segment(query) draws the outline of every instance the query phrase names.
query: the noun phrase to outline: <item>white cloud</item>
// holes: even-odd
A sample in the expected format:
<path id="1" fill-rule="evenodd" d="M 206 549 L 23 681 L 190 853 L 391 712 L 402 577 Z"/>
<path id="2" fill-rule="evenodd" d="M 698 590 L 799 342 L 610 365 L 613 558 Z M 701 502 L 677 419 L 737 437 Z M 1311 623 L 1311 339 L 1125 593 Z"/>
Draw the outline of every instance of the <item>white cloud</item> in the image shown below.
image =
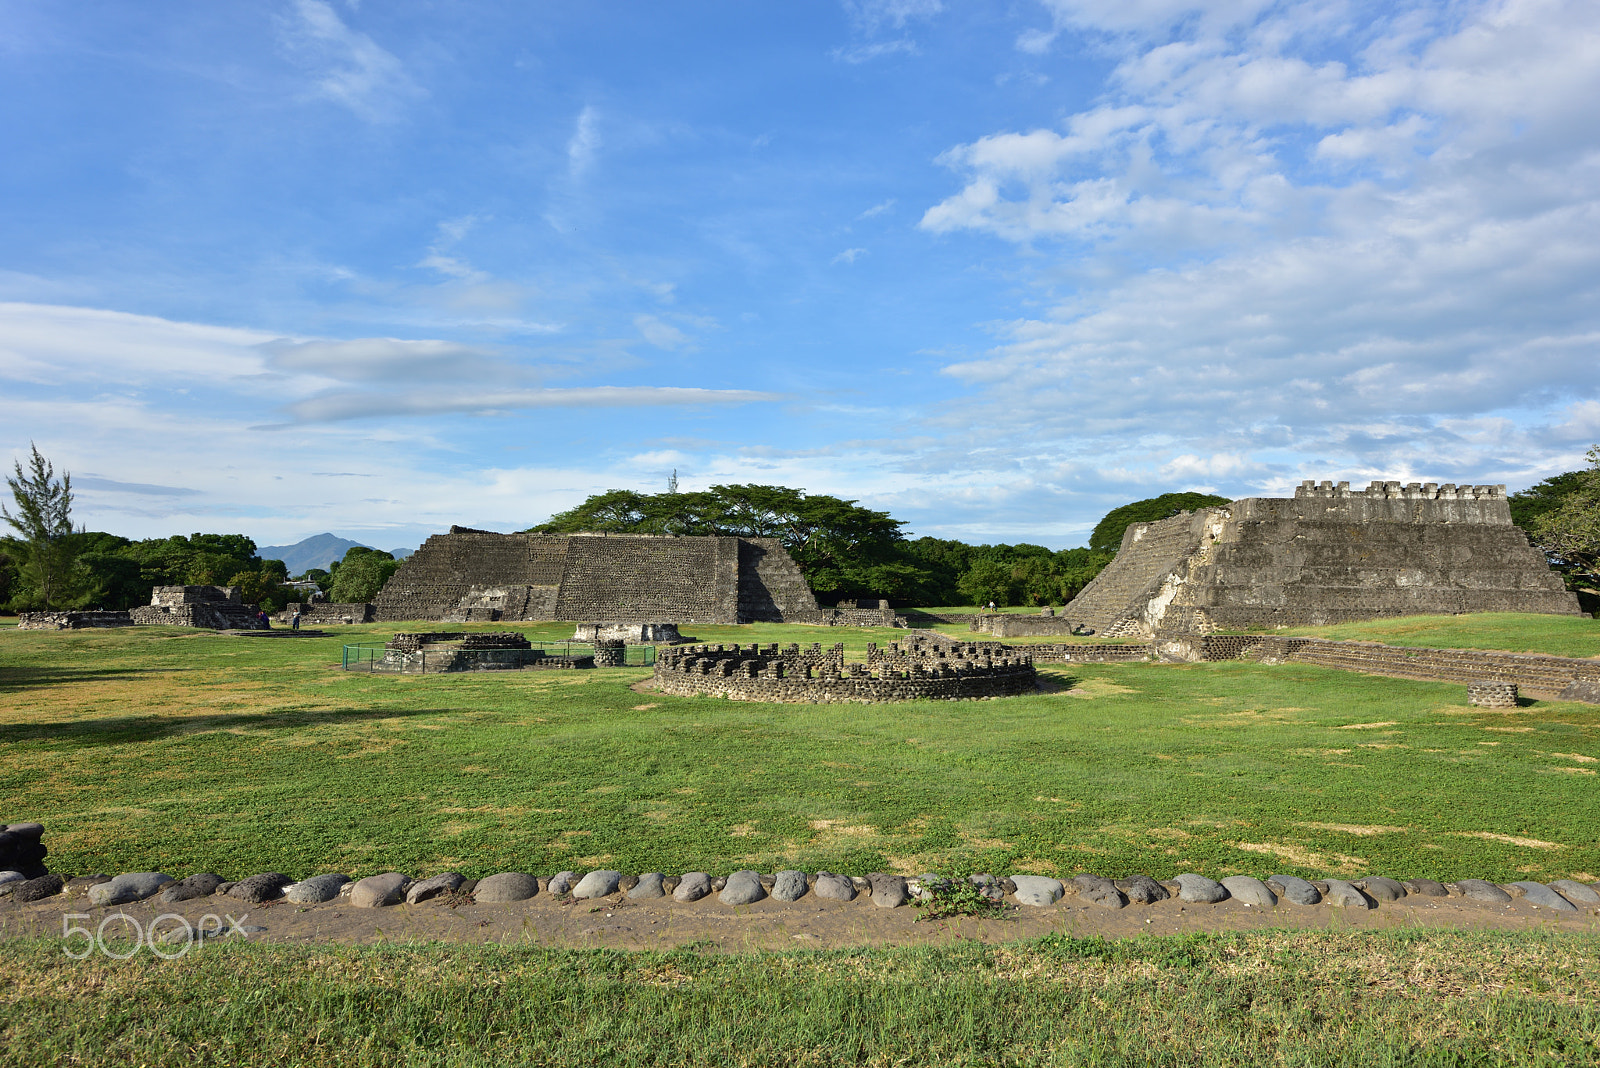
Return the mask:
<path id="1" fill-rule="evenodd" d="M 585 106 L 577 117 L 573 133 L 568 142 L 567 149 L 569 174 L 573 180 L 582 179 L 592 167 L 601 144 L 601 139 L 598 126 L 598 114 L 594 106 Z"/>
<path id="2" fill-rule="evenodd" d="M 398 58 L 364 34 L 349 27 L 326 0 L 290 0 L 286 14 L 279 19 L 280 37 L 292 55 L 314 76 L 316 94 L 341 104 L 359 116 L 370 121 L 392 120 L 406 100 L 422 95 Z"/>
<path id="3" fill-rule="evenodd" d="M 1035 55 L 1042 55 L 1046 53 L 1058 35 L 1058 31 L 1047 31 L 1036 29 L 1030 29 L 1020 34 L 1016 40 L 1016 48 L 1020 51 Z"/>
<path id="4" fill-rule="evenodd" d="M 182 322 L 100 309 L 18 303 L 0 303 L 0 379 L 41 384 L 76 382 L 138 386 L 184 380 L 244 379 L 264 373 L 268 367 L 257 346 L 275 340 L 272 334 L 260 331 Z"/>
<path id="5" fill-rule="evenodd" d="M 893 54 L 919 55 L 919 49 L 913 37 L 903 35 L 885 40 L 876 39 L 882 30 L 904 31 L 911 21 L 929 19 L 943 12 L 942 0 L 841 0 L 854 30 L 855 43 L 833 49 L 831 55 L 835 60 L 852 64 L 859 64 Z"/>
<path id="6" fill-rule="evenodd" d="M 634 324 L 646 341 L 659 348 L 670 350 L 676 349 L 688 343 L 690 339 L 683 331 L 653 315 L 641 314 L 634 317 Z"/>
<path id="7" fill-rule="evenodd" d="M 832 259 L 831 263 L 836 264 L 844 263 L 847 264 L 852 264 L 860 257 L 867 254 L 867 250 L 863 248 L 849 248 L 839 253 Z"/>
<path id="8" fill-rule="evenodd" d="M 1211 28 L 1222 29 L 1248 22 L 1272 4 L 1272 0 L 1127 0 L 1040 0 L 1054 16 L 1057 24 L 1111 32 L 1137 32 L 1158 33 L 1187 20 L 1197 20 Z"/>
<path id="9" fill-rule="evenodd" d="M 897 198 L 892 197 L 865 210 L 857 216 L 857 220 L 864 220 L 884 214 L 892 210 L 897 202 Z"/>
<path id="10" fill-rule="evenodd" d="M 720 405 L 776 401 L 780 395 L 758 391 L 705 389 L 696 387 L 598 386 L 582 388 L 540 389 L 406 389 L 382 392 L 337 392 L 318 395 L 289 405 L 287 409 L 297 422 L 316 423 L 376 417 L 410 417 L 454 413 L 485 415 L 504 414 L 512 411 L 565 407 L 580 408 L 613 408 Z"/>
<path id="11" fill-rule="evenodd" d="M 892 40 L 868 43 L 836 48 L 830 53 L 834 59 L 851 64 L 861 64 L 887 55 L 900 54 L 916 55 L 920 52 L 914 40 L 907 38 L 897 38 Z"/>
<path id="12" fill-rule="evenodd" d="M 1057 294 L 1049 316 L 998 325 L 999 347 L 946 369 L 979 392 L 975 404 L 953 406 L 946 425 L 992 424 L 1005 444 L 1030 450 L 1052 441 L 1063 453 L 1159 478 L 1209 480 L 1237 488 L 1284 483 L 1339 467 L 1378 478 L 1392 471 L 1486 480 L 1559 464 L 1600 390 L 1600 136 L 1588 102 L 1600 97 L 1600 7 L 1557 0 L 1509 0 L 1459 9 L 1400 12 L 1390 24 L 1332 26 L 1315 4 L 1216 5 L 1055 3 L 1061 23 L 1119 32 L 1123 57 L 1103 98 L 1054 129 L 994 133 L 948 150 L 939 160 L 962 176 L 962 188 L 926 210 L 920 225 L 934 234 L 980 233 L 1029 248 L 1024 262 Z"/>
<path id="13" fill-rule="evenodd" d="M 852 22 L 870 32 L 876 31 L 879 27 L 886 25 L 899 29 L 904 27 L 910 20 L 930 18 L 944 11 L 941 0 L 843 0 L 843 5 Z"/>
<path id="14" fill-rule="evenodd" d="M 306 372 L 340 382 L 363 382 L 457 380 L 463 375 L 492 375 L 503 380 L 517 370 L 508 360 L 482 347 L 441 340 L 408 340 L 392 338 L 362 338 L 358 339 L 294 341 L 278 338 L 261 346 L 273 368 L 293 372 Z"/>

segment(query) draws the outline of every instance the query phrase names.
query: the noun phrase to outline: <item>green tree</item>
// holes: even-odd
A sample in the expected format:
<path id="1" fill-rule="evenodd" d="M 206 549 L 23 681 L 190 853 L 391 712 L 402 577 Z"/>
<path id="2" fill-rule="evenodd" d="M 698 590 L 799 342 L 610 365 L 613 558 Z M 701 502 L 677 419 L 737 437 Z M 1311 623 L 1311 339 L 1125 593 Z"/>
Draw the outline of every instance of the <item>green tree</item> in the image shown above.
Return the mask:
<path id="1" fill-rule="evenodd" d="M 1131 503 L 1112 510 L 1096 526 L 1090 536 L 1089 549 L 1116 552 L 1120 547 L 1124 533 L 1130 524 L 1154 522 L 1175 516 L 1181 512 L 1231 503 L 1228 498 L 1196 492 L 1166 493 L 1157 497 Z"/>
<path id="2" fill-rule="evenodd" d="M 66 471 L 57 479 L 52 464 L 41 455 L 36 446 L 31 446 L 30 466 L 26 472 L 19 460 L 14 464 L 15 476 L 6 478 L 17 508 L 16 514 L 0 502 L 0 514 L 18 534 L 21 551 L 18 572 L 20 592 L 12 598 L 15 604 L 27 603 L 46 609 L 73 607 L 93 594 L 92 582 L 78 563 L 70 515 L 72 499 L 70 476 Z"/>
<path id="3" fill-rule="evenodd" d="M 257 605 L 269 612 L 276 612 L 292 600 L 298 600 L 297 592 L 282 585 L 275 571 L 267 568 L 257 570 L 241 571 L 230 577 L 225 585 L 238 586 L 243 603 Z"/>
<path id="4" fill-rule="evenodd" d="M 1591 593 L 1600 585 L 1600 444 L 1589 449 L 1586 456 L 1591 465 L 1588 470 L 1568 474 L 1577 476 L 1575 481 L 1569 480 L 1558 504 L 1537 514 L 1530 522 L 1533 539 L 1569 576 L 1569 586 Z M 1542 485 L 1557 481 L 1553 478 Z"/>
<path id="5" fill-rule="evenodd" d="M 14 552 L 14 539 L 0 539 L 0 606 L 8 606 L 19 589 L 18 559 Z"/>
<path id="6" fill-rule="evenodd" d="M 1536 521 L 1541 517 L 1560 508 L 1570 496 L 1582 490 L 1588 483 L 1589 471 L 1572 471 L 1554 476 L 1523 490 L 1510 495 L 1508 501 L 1513 523 L 1532 536 Z"/>
<path id="7" fill-rule="evenodd" d="M 88 573 L 98 591 L 96 601 L 102 607 L 109 609 L 126 609 L 149 602 L 151 584 L 143 582 L 140 563 L 130 554 L 135 543 L 126 538 L 104 532 L 79 532 L 73 535 L 79 562 Z"/>
<path id="8" fill-rule="evenodd" d="M 373 601 L 386 582 L 402 564 L 388 552 L 357 546 L 348 549 L 343 559 L 334 565 L 331 583 L 328 590 L 329 599 L 336 603 L 364 603 Z"/>

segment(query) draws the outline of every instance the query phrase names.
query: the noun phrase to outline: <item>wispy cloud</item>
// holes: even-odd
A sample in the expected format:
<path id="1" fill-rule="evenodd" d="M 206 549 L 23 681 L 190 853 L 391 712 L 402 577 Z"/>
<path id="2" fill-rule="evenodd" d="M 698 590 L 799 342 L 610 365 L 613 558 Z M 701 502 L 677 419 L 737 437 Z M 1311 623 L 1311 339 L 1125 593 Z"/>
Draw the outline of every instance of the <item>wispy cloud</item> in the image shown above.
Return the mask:
<path id="1" fill-rule="evenodd" d="M 296 341 L 277 339 L 260 346 L 272 368 L 289 372 L 309 372 L 328 379 L 347 382 L 381 382 L 399 380 L 458 380 L 460 376 L 492 375 L 501 379 L 516 374 L 519 369 L 504 357 L 483 347 L 442 340 L 408 340 L 392 338 L 363 338 L 357 339 Z"/>
<path id="2" fill-rule="evenodd" d="M 857 216 L 857 220 L 864 220 L 884 214 L 892 210 L 897 202 L 896 198 L 890 197 L 884 201 L 865 210 Z"/>
<path id="3" fill-rule="evenodd" d="M 575 181 L 585 176 L 592 167 L 601 144 L 598 113 L 593 106 L 585 106 L 576 119 L 574 130 L 567 144 L 569 175 Z"/>
<path id="4" fill-rule="evenodd" d="M 670 350 L 676 349 L 688 343 L 690 339 L 683 331 L 653 315 L 641 314 L 634 317 L 634 324 L 646 341 L 659 348 Z"/>
<path id="5" fill-rule="evenodd" d="M 871 33 L 886 25 L 899 29 L 904 27 L 909 20 L 920 18 L 928 18 L 943 12 L 943 3 L 939 0 L 843 0 L 843 7 L 853 23 Z"/>
<path id="6" fill-rule="evenodd" d="M 852 264 L 860 257 L 867 254 L 868 249 L 862 248 L 849 248 L 837 254 L 830 263 L 837 264 Z"/>
<path id="7" fill-rule="evenodd" d="M 836 61 L 852 64 L 861 64 L 886 56 L 897 54 L 917 55 L 920 51 L 914 38 L 902 32 L 912 20 L 933 18 L 944 10 L 941 0 L 841 0 L 852 26 L 854 41 L 850 44 L 834 48 L 830 54 Z M 901 35 L 886 40 L 878 38 L 886 28 Z"/>
<path id="8" fill-rule="evenodd" d="M 198 495 L 200 491 L 192 488 L 178 487 L 141 483 L 126 482 L 89 475 L 74 475 L 73 482 L 74 489 L 158 497 L 182 497 Z"/>
<path id="9" fill-rule="evenodd" d="M 832 50 L 830 54 L 834 59 L 851 64 L 862 64 L 881 57 L 900 53 L 913 55 L 918 54 L 919 50 L 914 40 L 906 37 L 893 40 L 838 47 Z"/>
<path id="10" fill-rule="evenodd" d="M 278 20 L 280 37 L 289 52 L 312 75 L 316 94 L 341 104 L 368 121 L 388 121 L 397 118 L 404 103 L 423 94 L 398 58 L 375 42 L 369 35 L 350 28 L 326 0 L 290 0 L 287 10 Z"/>
<path id="11" fill-rule="evenodd" d="M 376 417 L 408 417 L 445 414 L 496 415 L 521 410 L 552 408 L 615 408 L 724 405 L 779 401 L 782 395 L 760 391 L 646 386 L 600 386 L 583 388 L 514 390 L 473 389 L 459 390 L 409 390 L 398 392 L 348 392 L 319 395 L 287 406 L 287 410 L 297 423 L 320 423 Z"/>

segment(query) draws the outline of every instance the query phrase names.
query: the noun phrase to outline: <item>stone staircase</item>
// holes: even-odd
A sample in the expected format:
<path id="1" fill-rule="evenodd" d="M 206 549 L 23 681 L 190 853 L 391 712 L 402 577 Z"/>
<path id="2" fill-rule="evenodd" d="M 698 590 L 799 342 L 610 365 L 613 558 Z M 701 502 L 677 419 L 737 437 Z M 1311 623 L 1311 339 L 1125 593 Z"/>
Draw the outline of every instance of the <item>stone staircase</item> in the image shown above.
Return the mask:
<path id="1" fill-rule="evenodd" d="M 1167 577 L 1182 566 L 1201 546 L 1201 533 L 1196 515 L 1188 512 L 1154 523 L 1129 525 L 1116 558 L 1059 612 L 1072 626 L 1092 628 L 1097 636 L 1109 638 L 1143 633 L 1144 606 L 1159 592 Z"/>

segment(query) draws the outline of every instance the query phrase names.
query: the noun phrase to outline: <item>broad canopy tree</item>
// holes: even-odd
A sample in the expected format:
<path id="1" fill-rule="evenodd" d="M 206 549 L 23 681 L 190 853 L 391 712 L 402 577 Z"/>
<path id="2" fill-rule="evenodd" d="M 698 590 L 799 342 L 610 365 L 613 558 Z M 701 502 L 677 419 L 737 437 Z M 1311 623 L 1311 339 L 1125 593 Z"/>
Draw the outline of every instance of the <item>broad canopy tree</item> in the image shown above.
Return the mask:
<path id="1" fill-rule="evenodd" d="M 683 535 L 713 535 L 776 538 L 800 567 L 813 589 L 823 594 L 904 597 L 919 578 L 919 570 L 901 557 L 902 523 L 883 513 L 858 506 L 856 502 L 786 487 L 751 484 L 714 486 L 705 491 L 648 494 L 616 489 L 600 494 L 528 531 L 555 534 L 589 531 Z"/>
<path id="2" fill-rule="evenodd" d="M 1108 548 L 1079 548 L 1056 551 L 1037 545 L 976 545 L 930 537 L 906 540 L 899 520 L 851 501 L 779 485 L 716 485 L 705 491 L 650 494 L 618 489 L 599 494 L 533 528 L 529 533 L 599 532 L 766 537 L 778 538 L 800 567 L 812 589 L 823 599 L 851 596 L 884 597 L 902 604 L 941 605 L 984 604 L 991 600 L 1001 605 L 1059 605 L 1068 602 L 1112 559 L 1127 523 L 1160 518 L 1227 499 L 1196 493 L 1171 494 L 1118 508 L 1096 530 L 1116 526 Z"/>
<path id="3" fill-rule="evenodd" d="M 1554 564 L 1565 576 L 1569 588 L 1579 592 L 1589 610 L 1593 611 L 1596 593 L 1600 593 L 1600 444 L 1588 449 L 1589 469 L 1556 476 L 1513 496 L 1510 501 L 1514 518 L 1530 535 L 1531 540 L 1546 552 Z"/>

